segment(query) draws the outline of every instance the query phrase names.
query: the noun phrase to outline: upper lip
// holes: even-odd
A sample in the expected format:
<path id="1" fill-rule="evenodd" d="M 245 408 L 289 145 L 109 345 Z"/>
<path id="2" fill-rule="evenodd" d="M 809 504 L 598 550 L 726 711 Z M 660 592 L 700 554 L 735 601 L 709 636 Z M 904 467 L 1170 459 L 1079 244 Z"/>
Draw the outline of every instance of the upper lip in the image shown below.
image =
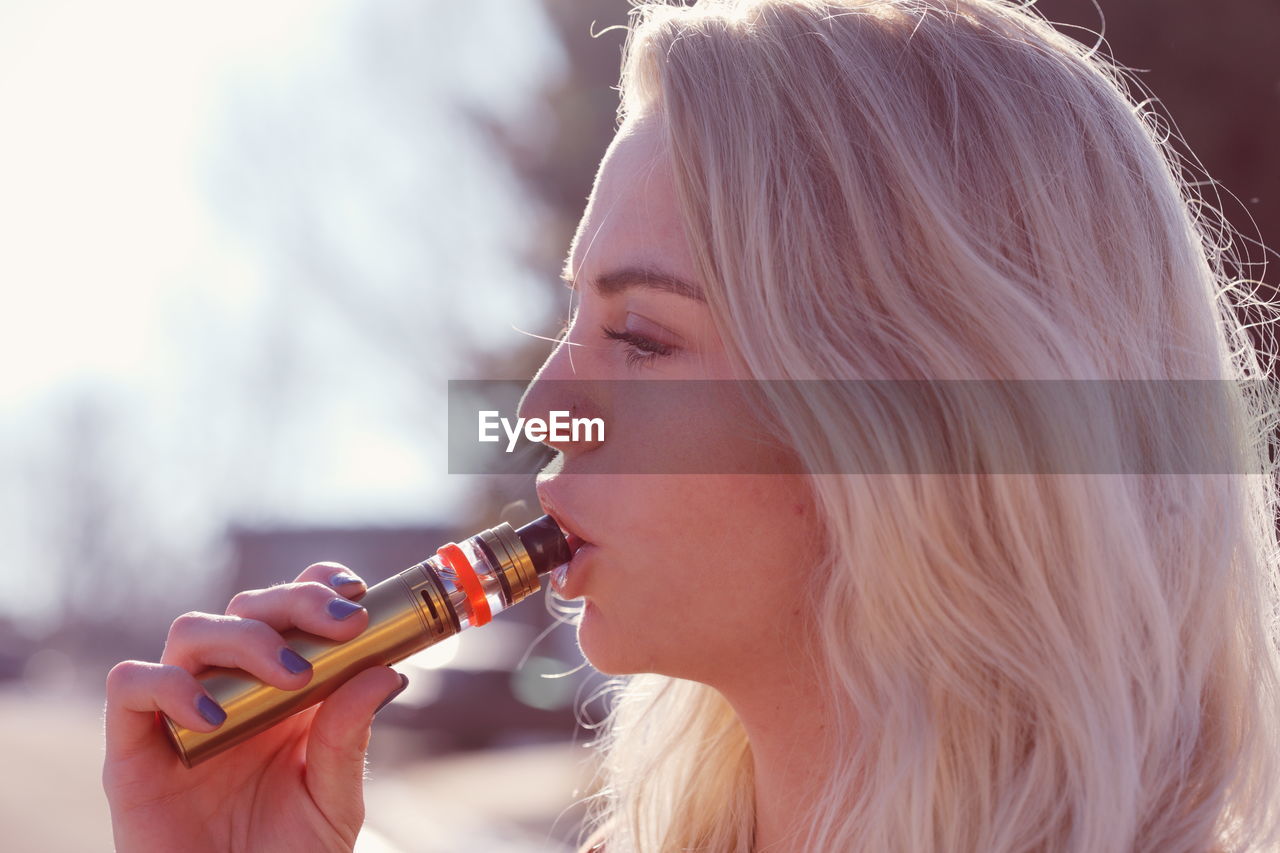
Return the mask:
<path id="1" fill-rule="evenodd" d="M 583 534 L 576 523 L 549 494 L 546 488 L 538 485 L 536 492 L 540 503 L 545 513 L 553 519 L 562 532 L 573 535 L 584 543 L 589 543 L 591 540 Z"/>

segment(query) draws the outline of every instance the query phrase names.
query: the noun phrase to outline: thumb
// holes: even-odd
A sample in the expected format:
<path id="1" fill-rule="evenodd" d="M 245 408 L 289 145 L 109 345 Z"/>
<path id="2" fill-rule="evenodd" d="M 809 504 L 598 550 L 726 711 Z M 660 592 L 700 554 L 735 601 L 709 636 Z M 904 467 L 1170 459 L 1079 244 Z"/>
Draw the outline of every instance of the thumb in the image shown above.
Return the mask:
<path id="1" fill-rule="evenodd" d="M 357 832 L 364 818 L 363 794 L 364 758 L 369 741 L 372 716 L 384 702 L 407 686 L 408 679 L 389 667 L 379 666 L 368 669 L 351 678 L 322 702 L 312 721 L 306 748 L 305 783 L 315 803 L 336 826 L 348 825 Z"/>

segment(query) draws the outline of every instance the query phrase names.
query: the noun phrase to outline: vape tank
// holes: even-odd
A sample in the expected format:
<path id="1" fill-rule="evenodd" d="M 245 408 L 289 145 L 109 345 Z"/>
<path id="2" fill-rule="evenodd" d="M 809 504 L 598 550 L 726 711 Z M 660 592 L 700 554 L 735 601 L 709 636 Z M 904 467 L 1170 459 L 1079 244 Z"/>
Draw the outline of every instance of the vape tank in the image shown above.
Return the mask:
<path id="1" fill-rule="evenodd" d="M 227 717 L 217 730 L 205 734 L 182 727 L 160 712 L 172 744 L 187 767 L 191 767 L 253 736 L 289 716 L 324 699 L 349 678 L 371 666 L 393 664 L 467 628 L 484 625 L 496 613 L 540 590 L 540 577 L 569 561 L 571 554 L 564 535 L 551 517 L 544 516 L 516 530 L 505 522 L 458 543 L 447 543 L 434 556 L 373 586 L 356 599 L 368 611 L 369 625 L 360 635 L 344 643 L 321 638 L 295 628 L 282 633 L 289 647 L 313 664 L 312 680 L 299 690 L 287 691 L 267 685 L 242 670 L 212 666 L 196 676 L 208 694 L 225 710 Z"/>

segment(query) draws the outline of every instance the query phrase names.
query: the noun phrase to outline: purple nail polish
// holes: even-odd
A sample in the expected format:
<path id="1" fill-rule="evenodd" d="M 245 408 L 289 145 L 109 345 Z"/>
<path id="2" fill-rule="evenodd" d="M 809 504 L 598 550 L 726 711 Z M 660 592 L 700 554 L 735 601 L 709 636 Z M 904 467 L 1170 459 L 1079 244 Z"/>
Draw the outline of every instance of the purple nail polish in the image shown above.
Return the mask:
<path id="1" fill-rule="evenodd" d="M 287 670 L 293 674 L 298 674 L 312 669 L 311 663 L 291 649 L 287 647 L 280 650 L 279 656 L 282 663 Z"/>
<path id="2" fill-rule="evenodd" d="M 383 701 L 374 712 L 376 714 L 384 708 L 395 698 L 399 695 L 407 688 L 409 681 L 408 677 L 400 672 L 401 686 L 393 690 Z"/>
<path id="3" fill-rule="evenodd" d="M 361 605 L 355 603 L 343 598 L 335 598 L 330 601 L 327 607 L 327 610 L 330 616 L 338 620 L 345 620 L 354 613 L 364 609 Z"/>
<path id="4" fill-rule="evenodd" d="M 197 708 L 202 717 L 207 720 L 210 724 L 217 726 L 224 722 L 227 716 L 226 712 L 211 698 L 205 694 L 201 694 L 196 701 Z"/>
<path id="5" fill-rule="evenodd" d="M 329 584 L 334 587 L 351 584 L 361 583 L 361 580 L 356 576 L 342 572 L 338 572 L 330 576 L 329 580 Z"/>

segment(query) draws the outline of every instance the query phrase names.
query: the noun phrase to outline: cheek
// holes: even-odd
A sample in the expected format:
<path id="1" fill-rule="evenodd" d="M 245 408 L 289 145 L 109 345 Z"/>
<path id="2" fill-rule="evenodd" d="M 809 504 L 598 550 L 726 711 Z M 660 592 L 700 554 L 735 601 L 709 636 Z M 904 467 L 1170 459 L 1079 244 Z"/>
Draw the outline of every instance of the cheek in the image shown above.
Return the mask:
<path id="1" fill-rule="evenodd" d="M 813 510 L 807 489 L 798 477 L 755 475 L 701 476 L 678 477 L 682 488 L 672 488 L 660 513 L 655 514 L 649 533 L 662 551 L 681 558 L 689 566 L 688 581 L 697 585 L 703 578 L 717 583 L 737 578 L 739 587 L 747 579 L 756 582 L 781 570 L 786 563 L 804 559 L 814 538 Z"/>
<path id="2" fill-rule="evenodd" d="M 816 558 L 807 493 L 788 477 L 714 477 L 640 478 L 665 481 L 659 490 L 654 482 L 630 491 L 631 518 L 617 559 L 602 565 L 581 618 L 578 641 L 595 667 L 607 672 L 655 671 L 708 681 L 718 669 L 739 667 L 770 653 L 786 633 Z"/>
<path id="3" fill-rule="evenodd" d="M 809 491 L 800 477 L 761 475 L 729 478 L 718 503 L 720 510 L 709 523 L 703 570 L 708 580 L 707 629 L 720 631 L 731 645 L 724 653 L 731 654 L 733 648 L 750 649 L 752 654 L 762 654 L 792 628 L 820 558 L 822 541 Z"/>

